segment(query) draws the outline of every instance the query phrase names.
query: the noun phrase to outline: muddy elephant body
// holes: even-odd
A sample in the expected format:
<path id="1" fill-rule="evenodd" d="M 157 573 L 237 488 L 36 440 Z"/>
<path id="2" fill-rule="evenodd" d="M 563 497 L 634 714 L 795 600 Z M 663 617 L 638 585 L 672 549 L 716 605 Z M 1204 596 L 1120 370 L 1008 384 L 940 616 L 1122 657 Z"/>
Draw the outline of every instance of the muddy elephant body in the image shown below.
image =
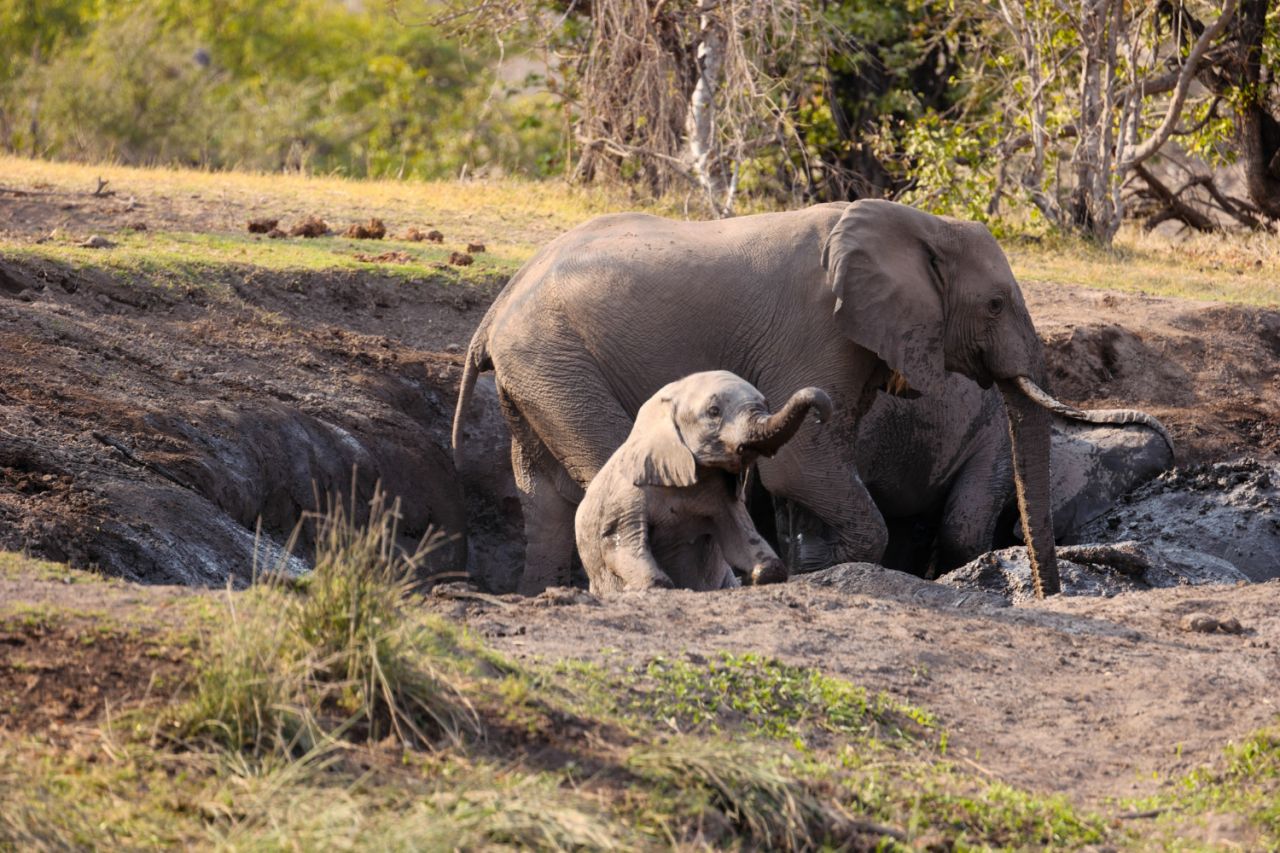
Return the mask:
<path id="1" fill-rule="evenodd" d="M 891 531 L 886 566 L 936 577 L 990 550 L 1015 542 L 1015 490 L 1009 434 L 999 393 L 953 375 L 948 381 L 945 393 L 932 400 L 880 395 L 859 424 L 857 451 L 858 470 Z M 1052 515 L 1055 540 L 1070 543 L 1079 529 L 1110 506 L 1114 500 L 1172 466 L 1174 455 L 1166 431 L 1140 413 L 1111 411 L 1104 420 L 1132 422 L 1125 428 L 1057 416 L 1051 424 Z M 795 512 L 779 512 L 783 526 Z M 786 540 L 791 530 L 780 530 Z"/>
<path id="2" fill-rule="evenodd" d="M 770 493 L 792 501 L 834 532 L 833 548 L 798 549 L 802 569 L 848 560 L 880 560 L 887 541 L 886 525 L 857 471 L 858 424 L 880 388 L 937 398 L 944 394 L 950 370 L 1001 392 L 1021 515 L 1044 592 L 1057 590 L 1049 505 L 1049 413 L 1028 391 L 1044 381 L 1044 352 L 1006 260 L 991 235 L 979 225 L 936 217 L 890 202 L 866 201 L 712 222 L 680 222 L 636 214 L 601 217 L 554 240 L 518 272 L 487 313 L 468 348 L 455 437 L 478 372 L 494 369 L 502 408 L 512 432 L 512 460 L 525 522 L 527 547 L 523 592 L 567 581 L 573 550 L 573 513 L 585 487 L 627 437 L 638 409 L 657 389 L 689 373 L 720 369 L 735 372 L 775 401 L 807 385 L 827 389 L 836 407 L 826 430 L 804 427 L 774 458 L 759 463 L 760 480 Z"/>

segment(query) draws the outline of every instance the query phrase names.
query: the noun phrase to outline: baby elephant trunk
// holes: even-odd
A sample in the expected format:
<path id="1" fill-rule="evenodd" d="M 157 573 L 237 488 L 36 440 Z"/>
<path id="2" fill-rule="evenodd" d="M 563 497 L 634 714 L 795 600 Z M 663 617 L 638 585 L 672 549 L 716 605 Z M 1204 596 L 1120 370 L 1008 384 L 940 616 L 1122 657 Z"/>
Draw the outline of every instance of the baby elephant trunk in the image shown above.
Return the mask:
<path id="1" fill-rule="evenodd" d="M 823 422 L 830 418 L 833 408 L 832 402 L 825 392 L 815 387 L 808 387 L 795 392 L 782 408 L 771 415 L 762 416 L 753 421 L 741 448 L 766 456 L 772 456 L 788 441 L 792 438 L 803 422 L 810 408 L 814 411 L 818 421 Z"/>

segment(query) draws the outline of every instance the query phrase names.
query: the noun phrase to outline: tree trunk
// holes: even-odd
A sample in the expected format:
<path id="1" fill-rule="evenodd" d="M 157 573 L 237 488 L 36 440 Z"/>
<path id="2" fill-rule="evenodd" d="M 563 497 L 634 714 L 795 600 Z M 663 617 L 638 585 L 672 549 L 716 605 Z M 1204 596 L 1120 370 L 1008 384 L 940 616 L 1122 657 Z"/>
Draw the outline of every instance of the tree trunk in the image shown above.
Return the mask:
<path id="1" fill-rule="evenodd" d="M 716 139 L 715 100 L 719 84 L 725 40 L 724 28 L 713 11 L 714 3 L 705 3 L 700 18 L 700 32 L 697 53 L 697 82 L 690 98 L 687 126 L 689 152 L 694 173 L 706 193 L 714 213 L 721 218 L 732 215 L 731 185 L 727 182 Z"/>
<path id="2" fill-rule="evenodd" d="M 1268 218 L 1280 220 L 1280 123 L 1267 110 L 1267 93 L 1276 81 L 1267 78 L 1275 72 L 1263 66 L 1263 42 L 1266 30 L 1266 19 L 1270 0 L 1243 0 L 1235 21 L 1237 76 L 1236 85 L 1245 95 L 1240 101 L 1236 128 L 1240 151 L 1240 160 L 1245 170 L 1247 191 L 1251 202 Z"/>

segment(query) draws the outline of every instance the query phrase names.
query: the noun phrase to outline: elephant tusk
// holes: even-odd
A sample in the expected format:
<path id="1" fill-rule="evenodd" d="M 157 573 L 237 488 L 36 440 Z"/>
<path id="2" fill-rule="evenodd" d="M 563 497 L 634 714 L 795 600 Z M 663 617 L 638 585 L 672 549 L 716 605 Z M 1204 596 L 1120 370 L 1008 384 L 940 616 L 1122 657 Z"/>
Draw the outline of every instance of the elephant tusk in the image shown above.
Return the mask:
<path id="1" fill-rule="evenodd" d="M 1019 390 L 1034 402 L 1048 410 L 1063 417 L 1087 423 L 1121 426 L 1131 424 L 1143 425 L 1157 432 L 1165 442 L 1171 454 L 1175 454 L 1175 447 L 1171 436 L 1166 428 L 1160 421 L 1150 414 L 1132 409 L 1116 409 L 1085 411 L 1058 401 L 1025 376 L 1017 376 L 1014 380 Z"/>

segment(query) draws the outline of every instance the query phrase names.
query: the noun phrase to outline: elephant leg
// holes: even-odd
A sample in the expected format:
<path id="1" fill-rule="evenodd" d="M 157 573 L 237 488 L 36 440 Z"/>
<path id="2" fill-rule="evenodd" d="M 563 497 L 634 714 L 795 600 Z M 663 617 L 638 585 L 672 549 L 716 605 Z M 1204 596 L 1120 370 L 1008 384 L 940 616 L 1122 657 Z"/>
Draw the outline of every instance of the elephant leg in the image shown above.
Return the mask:
<path id="1" fill-rule="evenodd" d="M 771 495 L 797 503 L 790 514 L 794 518 L 799 517 L 799 535 L 792 534 L 788 567 L 795 572 L 814 571 L 843 562 L 877 562 L 882 558 L 888 539 L 888 530 L 883 517 L 852 465 L 828 448 L 816 442 L 800 447 L 791 444 L 775 458 L 760 462 L 761 480 Z"/>
<path id="2" fill-rule="evenodd" d="M 576 506 L 572 493 L 577 487 L 516 409 L 503 391 L 499 388 L 503 411 L 511 431 L 511 461 L 522 510 L 526 540 L 525 565 L 517 589 L 523 595 L 535 595 L 550 586 L 570 584 L 575 545 L 574 521 Z"/>
<path id="3" fill-rule="evenodd" d="M 955 479 L 944 503 L 933 560 L 926 577 L 933 579 L 962 565 L 993 548 L 997 521 L 1012 499 L 1013 487 L 1011 466 L 1006 445 L 982 452 L 967 462 Z"/>

